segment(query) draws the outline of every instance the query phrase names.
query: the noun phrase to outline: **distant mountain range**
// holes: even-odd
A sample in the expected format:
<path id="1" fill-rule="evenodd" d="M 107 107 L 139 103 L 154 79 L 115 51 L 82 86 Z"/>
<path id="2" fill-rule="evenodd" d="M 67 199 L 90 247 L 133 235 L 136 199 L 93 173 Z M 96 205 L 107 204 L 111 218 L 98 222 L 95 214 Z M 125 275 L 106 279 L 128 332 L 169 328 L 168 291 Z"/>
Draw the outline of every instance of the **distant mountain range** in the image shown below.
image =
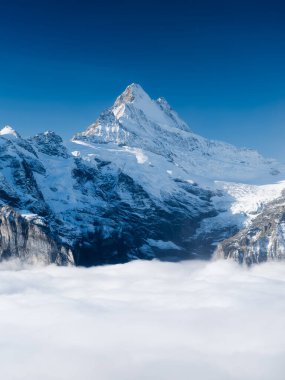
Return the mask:
<path id="1" fill-rule="evenodd" d="M 209 258 L 214 254 L 218 257 L 233 258 L 238 261 L 249 263 L 284 258 L 285 251 L 283 190 L 285 186 L 285 166 L 272 159 L 265 159 L 254 150 L 238 148 L 222 142 L 209 140 L 194 133 L 162 97 L 153 101 L 138 84 L 131 84 L 116 100 L 113 106 L 102 113 L 97 120 L 84 131 L 77 134 L 67 143 L 63 143 L 62 138 L 50 130 L 25 140 L 9 126 L 4 127 L 0 132 L 0 259 L 15 257 L 30 263 L 56 263 L 60 265 L 94 265 L 126 262 L 137 258 L 144 259 L 176 260 L 196 258 Z"/>

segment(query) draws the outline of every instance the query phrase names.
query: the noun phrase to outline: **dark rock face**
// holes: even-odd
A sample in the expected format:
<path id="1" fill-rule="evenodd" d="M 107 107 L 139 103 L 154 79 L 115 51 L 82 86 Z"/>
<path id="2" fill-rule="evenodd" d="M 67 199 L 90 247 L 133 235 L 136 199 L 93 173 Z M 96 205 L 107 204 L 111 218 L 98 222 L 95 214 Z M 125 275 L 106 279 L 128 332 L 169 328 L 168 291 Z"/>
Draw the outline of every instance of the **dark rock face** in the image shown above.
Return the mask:
<path id="1" fill-rule="evenodd" d="M 219 244 L 215 253 L 215 256 L 219 258 L 231 258 L 240 263 L 250 264 L 263 262 L 271 260 L 278 260 L 285 259 L 285 198 L 281 196 L 281 198 L 270 203 L 266 206 L 263 212 L 254 219 L 248 228 L 244 228 L 232 237 L 223 241 Z"/>
<path id="2" fill-rule="evenodd" d="M 9 137 L 1 137 L 0 146 L 0 199 L 3 203 L 14 207 L 28 210 L 34 213 L 47 214 L 49 213 L 49 206 L 45 203 L 43 195 L 38 185 L 35 175 L 38 174 L 45 175 L 45 169 L 42 163 L 38 158 L 37 154 L 32 145 L 22 138 L 13 138 Z"/>
<path id="3" fill-rule="evenodd" d="M 156 205 L 146 196 L 143 200 L 141 192 L 131 193 L 137 203 L 136 206 L 131 208 L 129 204 L 119 201 L 104 212 L 97 225 L 94 225 L 95 231 L 83 236 L 77 241 L 74 249 L 77 264 L 87 266 L 91 265 L 127 262 L 134 258 L 147 259 L 157 258 L 163 260 L 177 261 L 177 260 L 194 258 L 193 250 L 194 246 L 193 242 L 189 241 L 189 236 L 193 235 L 203 217 L 211 216 L 216 212 L 210 208 L 206 208 L 200 214 L 195 216 L 188 210 L 178 209 L 179 203 L 175 204 L 174 200 L 167 211 Z M 148 240 L 161 241 L 172 241 L 178 248 L 176 249 L 171 247 L 162 249 L 149 244 Z M 211 246 L 204 244 L 203 258 L 209 258 L 212 252 Z M 149 203 L 148 207 L 144 209 L 137 206 L 141 203 Z"/>
<path id="4" fill-rule="evenodd" d="M 66 148 L 62 143 L 63 141 L 61 137 L 56 134 L 52 131 L 47 131 L 47 132 L 36 135 L 28 141 L 32 144 L 35 144 L 37 148 L 40 152 L 50 156 L 57 156 L 65 158 L 67 158 L 69 155 Z"/>
<path id="5" fill-rule="evenodd" d="M 35 263 L 46 264 L 55 263 L 59 265 L 73 265 L 74 263 L 72 253 L 68 247 L 62 245 L 53 238 L 51 232 L 39 217 L 28 220 L 20 215 L 9 206 L 5 206 L 0 209 L 0 259 L 3 260 L 10 258 L 17 258 L 27 263 Z"/>
<path id="6" fill-rule="evenodd" d="M 76 187 L 86 196 L 91 196 L 96 198 L 102 206 L 96 208 L 96 214 L 88 208 L 81 210 L 78 223 L 85 223 L 89 219 L 89 231 L 82 234 L 75 240 L 74 252 L 76 264 L 86 266 L 102 264 L 127 262 L 134 258 L 151 259 L 155 257 L 164 260 L 179 260 L 193 257 L 193 242 L 189 241 L 189 236 L 193 235 L 202 219 L 216 214 L 211 202 L 211 192 L 181 181 L 181 192 L 173 195 L 160 204 L 154 201 L 145 190 L 130 177 L 119 170 L 114 170 L 111 163 L 98 161 L 97 169 L 91 168 L 81 160 L 76 159 L 76 167 L 73 172 Z M 149 239 L 160 241 L 170 241 L 177 245 L 178 249 L 167 248 L 162 249 L 152 246 L 148 243 Z M 204 244 L 204 257 L 209 257 L 212 252 L 212 247 Z M 191 195 L 187 202 L 187 195 Z"/>

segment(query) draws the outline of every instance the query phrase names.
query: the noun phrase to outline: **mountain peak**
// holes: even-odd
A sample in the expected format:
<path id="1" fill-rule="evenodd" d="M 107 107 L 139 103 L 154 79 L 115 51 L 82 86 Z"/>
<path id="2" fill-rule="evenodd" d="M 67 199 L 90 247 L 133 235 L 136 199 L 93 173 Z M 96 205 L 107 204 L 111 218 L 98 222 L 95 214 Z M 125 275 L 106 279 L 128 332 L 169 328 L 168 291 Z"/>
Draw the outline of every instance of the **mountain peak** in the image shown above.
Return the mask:
<path id="1" fill-rule="evenodd" d="M 7 125 L 3 127 L 0 131 L 0 136 L 7 135 L 12 135 L 17 138 L 21 137 L 20 136 L 11 126 Z"/>
<path id="2" fill-rule="evenodd" d="M 133 83 L 129 85 L 128 85 L 124 91 L 116 100 L 114 106 L 117 106 L 122 104 L 123 103 L 133 103 L 134 101 L 138 101 L 142 99 L 146 99 L 150 101 L 151 101 L 150 97 L 148 95 L 139 84 Z"/>
<path id="3" fill-rule="evenodd" d="M 151 99 L 139 84 L 131 83 L 116 100 L 113 106 L 109 108 L 100 115 L 98 119 L 83 132 L 75 136 L 74 140 L 88 137 L 93 141 L 105 143 L 111 142 L 122 145 L 140 146 L 148 141 L 153 145 L 153 140 L 159 141 L 164 134 L 177 135 L 179 130 L 186 132 L 192 132 L 188 126 L 170 106 L 164 98 L 160 98 L 156 100 Z"/>

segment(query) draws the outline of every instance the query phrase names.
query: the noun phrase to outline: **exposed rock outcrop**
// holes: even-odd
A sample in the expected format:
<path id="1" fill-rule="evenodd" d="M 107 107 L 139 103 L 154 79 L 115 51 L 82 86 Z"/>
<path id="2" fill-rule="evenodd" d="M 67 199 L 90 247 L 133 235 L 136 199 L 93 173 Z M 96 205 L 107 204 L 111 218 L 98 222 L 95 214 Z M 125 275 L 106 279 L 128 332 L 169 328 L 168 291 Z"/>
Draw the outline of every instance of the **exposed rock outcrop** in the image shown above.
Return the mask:
<path id="1" fill-rule="evenodd" d="M 233 259 L 240 263 L 250 264 L 273 260 L 278 260 L 285 259 L 285 198 L 283 197 L 269 203 L 261 213 L 250 223 L 249 227 L 243 229 L 233 236 L 221 242 L 216 249 L 215 256 L 219 258 Z"/>
<path id="2" fill-rule="evenodd" d="M 63 246 L 53 238 L 49 229 L 42 220 L 41 218 L 34 216 L 24 217 L 19 214 L 9 206 L 0 207 L 0 260 L 4 260 L 10 258 L 17 258 L 27 263 L 32 263 L 47 264 L 54 263 L 60 265 L 73 265 L 74 263 L 72 252 L 67 246 Z"/>

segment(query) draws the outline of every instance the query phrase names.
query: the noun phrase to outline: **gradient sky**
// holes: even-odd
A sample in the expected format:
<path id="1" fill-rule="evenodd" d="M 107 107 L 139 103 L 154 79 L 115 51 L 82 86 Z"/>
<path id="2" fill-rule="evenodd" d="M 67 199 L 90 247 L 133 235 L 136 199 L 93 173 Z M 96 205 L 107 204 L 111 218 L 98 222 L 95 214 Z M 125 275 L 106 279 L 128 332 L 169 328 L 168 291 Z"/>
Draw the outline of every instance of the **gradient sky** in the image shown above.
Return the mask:
<path id="1" fill-rule="evenodd" d="M 284 148 L 285 134 L 285 2 L 281 0 L 237 0 L 139 1 L 36 0 L 0 0 L 0 124 L 10 124 L 25 137 L 51 128 L 67 139 L 94 121 L 103 109 L 110 105 L 129 83 L 138 82 L 153 98 L 164 96 L 172 106 L 191 126 L 194 131 L 207 137 L 224 140 L 240 146 L 255 148 L 265 155 L 285 160 Z"/>

